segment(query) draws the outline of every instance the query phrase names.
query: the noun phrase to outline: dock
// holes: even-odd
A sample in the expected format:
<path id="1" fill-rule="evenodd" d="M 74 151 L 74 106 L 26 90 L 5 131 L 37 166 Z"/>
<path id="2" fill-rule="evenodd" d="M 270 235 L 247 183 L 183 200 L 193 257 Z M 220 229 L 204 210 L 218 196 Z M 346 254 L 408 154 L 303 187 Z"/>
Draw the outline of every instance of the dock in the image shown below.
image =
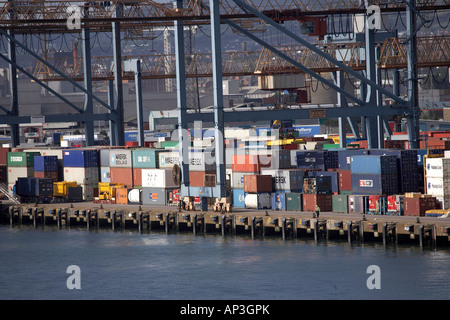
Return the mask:
<path id="1" fill-rule="evenodd" d="M 83 202 L 71 204 L 64 203 L 46 204 L 3 204 L 0 216 L 0 220 L 3 224 L 18 225 L 32 225 L 37 228 L 47 225 L 54 225 L 61 229 L 75 226 L 95 230 L 100 228 L 114 230 L 135 230 L 141 233 L 147 233 L 158 230 L 165 233 L 188 232 L 195 234 L 244 235 L 253 238 L 278 237 L 284 240 L 300 238 L 310 238 L 316 241 L 337 240 L 362 243 L 379 242 L 387 245 L 397 243 L 407 244 L 424 247 L 450 246 L 450 218 L 400 216 L 322 212 L 318 218 L 311 212 L 278 211 L 272 210 L 238 210 L 231 213 L 219 213 L 211 211 L 179 211 L 177 207 L 163 206 L 151 206 L 100 204 Z"/>

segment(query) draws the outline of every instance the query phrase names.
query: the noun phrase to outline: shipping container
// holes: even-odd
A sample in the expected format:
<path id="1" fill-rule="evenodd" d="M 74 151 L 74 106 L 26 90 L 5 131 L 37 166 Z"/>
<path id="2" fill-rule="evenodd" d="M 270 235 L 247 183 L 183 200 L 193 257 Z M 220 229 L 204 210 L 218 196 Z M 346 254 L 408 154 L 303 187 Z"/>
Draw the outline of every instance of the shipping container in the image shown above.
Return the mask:
<path id="1" fill-rule="evenodd" d="M 290 150 L 280 149 L 271 149 L 266 151 L 267 155 L 262 154 L 265 152 L 259 152 L 259 160 L 261 164 L 261 167 L 264 167 L 268 169 L 287 169 L 291 168 L 291 159 Z"/>
<path id="2" fill-rule="evenodd" d="M 245 208 L 245 193 L 243 189 L 234 188 L 233 191 L 233 207 L 238 208 Z"/>
<path id="3" fill-rule="evenodd" d="M 18 178 L 16 185 L 16 194 L 22 197 L 30 197 L 38 199 L 40 198 L 44 198 L 49 202 L 53 197 L 53 182 L 51 179 L 37 178 Z"/>
<path id="4" fill-rule="evenodd" d="M 333 208 L 332 203 L 332 195 L 330 194 L 303 194 L 302 199 L 302 203 L 303 211 L 310 212 L 314 212 L 317 204 L 319 207 L 321 212 L 332 212 Z"/>
<path id="5" fill-rule="evenodd" d="M 333 195 L 332 198 L 333 212 L 340 213 L 348 213 L 348 196 L 346 195 Z"/>
<path id="6" fill-rule="evenodd" d="M 306 176 L 303 181 L 303 193 L 306 194 L 331 194 L 331 177 L 329 176 L 321 176 L 319 177 L 308 178 Z"/>
<path id="7" fill-rule="evenodd" d="M 351 171 L 349 170 L 339 170 L 338 173 L 339 186 L 339 190 L 340 192 L 345 191 L 350 191 L 352 190 L 351 179 Z"/>
<path id="8" fill-rule="evenodd" d="M 427 189 L 426 193 L 438 197 L 436 196 L 442 197 L 446 195 L 450 196 L 450 177 L 446 178 L 427 177 L 426 183 L 426 187 Z"/>
<path id="9" fill-rule="evenodd" d="M 216 183 L 216 175 L 208 172 L 200 171 L 189 171 L 189 181 L 191 186 L 194 187 L 214 187 Z"/>
<path id="10" fill-rule="evenodd" d="M 368 204 L 368 200 L 367 196 L 361 195 L 348 195 L 348 201 L 349 213 L 359 213 L 363 214 L 366 213 L 367 208 Z"/>
<path id="11" fill-rule="evenodd" d="M 40 152 L 8 152 L 7 155 L 7 163 L 8 167 L 27 167 L 35 169 L 34 168 L 34 157 L 36 156 L 40 156 Z"/>
<path id="12" fill-rule="evenodd" d="M 50 179 L 55 182 L 59 181 L 58 176 L 58 171 L 34 171 L 34 177 L 37 178 L 41 178 Z"/>
<path id="13" fill-rule="evenodd" d="M 436 200 L 436 209 L 441 209 L 446 210 L 450 209 L 450 195 L 444 195 L 440 196 L 435 196 Z"/>
<path id="14" fill-rule="evenodd" d="M 12 166 L 14 167 L 8 167 L 7 172 L 7 178 L 8 184 L 15 184 L 18 178 L 21 177 L 25 177 L 23 178 L 30 177 L 34 177 L 34 168 L 32 167 L 16 167 Z"/>
<path id="15" fill-rule="evenodd" d="M 205 151 L 204 152 L 191 149 L 188 154 L 189 164 L 189 171 L 215 171 L 216 167 L 214 155 L 209 152 Z M 159 152 L 159 168 L 172 168 L 176 164 L 180 165 L 180 159 L 178 150 L 174 151 L 168 152 Z"/>
<path id="16" fill-rule="evenodd" d="M 352 186 L 352 191 L 357 194 L 366 195 L 389 195 L 398 194 L 398 179 L 396 175 L 390 174 L 353 174 L 353 172 L 351 176 Z"/>
<path id="17" fill-rule="evenodd" d="M 159 188 L 150 188 L 144 187 L 146 188 L 142 188 L 141 196 L 141 200 L 143 205 L 167 205 L 169 202 L 169 198 L 170 200 L 173 196 L 173 190 L 175 189 Z"/>
<path id="18" fill-rule="evenodd" d="M 272 210 L 285 211 L 286 209 L 286 193 L 280 192 L 274 192 L 276 193 L 272 193 Z"/>
<path id="19" fill-rule="evenodd" d="M 425 160 L 425 177 L 428 178 L 450 178 L 450 158 L 428 158 L 428 156 Z"/>
<path id="20" fill-rule="evenodd" d="M 244 175 L 244 192 L 249 193 L 262 193 L 266 192 L 271 193 L 272 191 L 272 176 L 270 175 Z"/>
<path id="21" fill-rule="evenodd" d="M 170 169 L 141 169 L 142 177 L 142 182 L 141 187 L 163 188 L 174 188 L 179 187 L 175 183 L 173 179 L 172 170 Z"/>
<path id="22" fill-rule="evenodd" d="M 289 211 L 298 211 L 298 212 L 302 211 L 302 194 L 300 193 L 286 193 L 286 210 Z"/>
<path id="23" fill-rule="evenodd" d="M 133 187 L 141 187 L 142 185 L 142 169 L 140 168 L 134 168 L 132 169 L 133 173 Z"/>
<path id="24" fill-rule="evenodd" d="M 73 181 L 77 182 L 77 184 L 81 185 L 98 184 L 99 180 L 99 167 L 64 167 L 64 181 Z"/>
<path id="25" fill-rule="evenodd" d="M 63 152 L 63 163 L 65 168 L 70 167 L 79 167 L 77 168 L 83 167 L 87 168 L 88 167 L 98 167 L 99 163 L 98 151 L 94 149 L 68 149 Z"/>
<path id="26" fill-rule="evenodd" d="M 110 167 L 113 168 L 132 168 L 132 154 L 130 149 L 110 149 L 109 155 L 110 159 Z"/>
<path id="27" fill-rule="evenodd" d="M 4 166 L 8 164 L 8 152 L 10 152 L 10 148 L 2 147 L 0 147 L 0 166 Z"/>
<path id="28" fill-rule="evenodd" d="M 309 171 L 308 173 L 308 177 L 323 177 L 327 176 L 331 178 L 330 183 L 330 188 L 332 193 L 338 193 L 339 189 L 339 185 L 338 172 L 336 171 Z"/>
<path id="29" fill-rule="evenodd" d="M 352 175 L 355 174 L 391 174 L 389 175 L 397 174 L 397 159 L 395 156 L 373 155 L 367 155 L 365 156 L 351 156 L 351 171 Z"/>
<path id="30" fill-rule="evenodd" d="M 273 190 L 279 191 L 302 192 L 303 188 L 303 179 L 307 172 L 305 170 L 293 169 L 278 170 L 262 169 L 260 174 L 267 175 L 272 175 L 272 182 Z"/>
<path id="31" fill-rule="evenodd" d="M 68 187 L 67 200 L 70 201 L 83 201 L 83 188 L 80 186 L 76 186 L 74 187 Z"/>
<path id="32" fill-rule="evenodd" d="M 111 167 L 110 170 L 110 182 L 113 183 L 117 183 L 122 184 L 126 187 L 133 187 L 134 182 L 133 177 L 133 169 L 130 167 Z"/>
<path id="33" fill-rule="evenodd" d="M 260 161 L 260 157 L 257 155 L 243 155 L 239 154 L 233 156 L 232 168 L 234 172 L 240 172 L 259 173 L 262 167 L 263 168 L 268 168 L 270 167 L 270 163 L 268 164 L 265 162 Z"/>
<path id="34" fill-rule="evenodd" d="M 35 156 L 34 159 L 34 171 L 51 171 L 58 172 L 58 158 L 55 156 Z"/>
<path id="35" fill-rule="evenodd" d="M 128 188 L 119 188 L 117 189 L 116 190 L 116 204 L 128 204 Z"/>
<path id="36" fill-rule="evenodd" d="M 296 156 L 297 164 L 297 168 L 303 169 L 326 170 L 336 168 L 338 168 L 339 164 L 338 159 L 338 151 L 316 150 L 305 150 L 303 151 L 297 151 Z"/>
<path id="37" fill-rule="evenodd" d="M 367 155 L 369 154 L 369 150 L 365 149 L 348 149 L 346 150 L 339 150 L 338 155 L 338 161 L 339 165 L 338 166 L 340 170 L 346 171 L 350 171 L 351 169 L 351 158 L 352 156 L 363 155 Z"/>
<path id="38" fill-rule="evenodd" d="M 372 196 L 368 196 L 368 213 L 372 214 L 383 215 L 387 213 L 387 196 L 371 195 Z"/>
<path id="39" fill-rule="evenodd" d="M 425 212 L 428 210 L 433 210 L 437 208 L 436 203 L 436 198 L 434 197 L 429 197 L 415 198 L 405 197 L 404 200 L 404 215 L 407 216 L 425 216 Z"/>
<path id="40" fill-rule="evenodd" d="M 160 153 L 163 152 L 168 152 L 168 150 L 166 149 L 156 149 L 151 148 L 147 149 L 140 149 L 132 150 L 133 168 L 159 168 L 159 161 Z"/>
<path id="41" fill-rule="evenodd" d="M 236 172 L 232 171 L 231 178 L 232 178 L 231 182 L 232 181 L 231 187 L 233 188 L 242 189 L 244 188 L 244 176 L 247 175 L 251 174 L 252 173 L 244 172 Z"/>
<path id="42" fill-rule="evenodd" d="M 99 162 L 101 167 L 110 167 L 110 149 L 106 149 L 100 149 L 99 152 Z"/>
<path id="43" fill-rule="evenodd" d="M 94 190 L 97 189 L 98 189 L 98 183 L 96 184 L 80 184 L 79 186 L 81 187 L 82 191 L 82 196 L 84 201 L 92 201 L 94 198 Z"/>
<path id="44" fill-rule="evenodd" d="M 272 205 L 272 200 L 271 193 L 245 193 L 245 208 L 248 209 L 271 209 Z"/>
<path id="45" fill-rule="evenodd" d="M 108 166 L 106 167 L 100 167 L 100 178 L 101 182 L 109 183 L 111 182 L 110 175 L 110 167 Z"/>

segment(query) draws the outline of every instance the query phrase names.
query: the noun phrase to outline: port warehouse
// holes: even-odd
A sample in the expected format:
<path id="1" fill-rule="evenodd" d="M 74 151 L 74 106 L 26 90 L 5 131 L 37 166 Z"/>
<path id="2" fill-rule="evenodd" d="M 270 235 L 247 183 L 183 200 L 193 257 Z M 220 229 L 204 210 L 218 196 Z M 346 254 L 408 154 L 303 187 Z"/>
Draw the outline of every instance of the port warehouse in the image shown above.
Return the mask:
<path id="1" fill-rule="evenodd" d="M 404 149 L 408 141 L 394 138 L 402 138 L 402 133 L 395 134 L 392 140 L 386 140 L 384 149 L 366 149 L 367 140 L 350 140 L 348 148 L 340 149 L 336 137 L 316 136 L 302 137 L 302 143 L 284 145 L 277 149 L 268 149 L 266 144 L 269 131 L 265 127 L 257 131 L 257 136 L 249 139 L 251 129 L 237 128 L 226 132 L 226 179 L 230 201 L 234 208 L 291 211 L 314 211 L 317 203 L 323 212 L 359 213 L 391 215 L 434 216 L 444 214 L 450 207 L 450 150 L 450 132 L 422 132 L 421 149 L 413 150 Z M 0 148 L 0 178 L 10 193 L 19 195 L 22 201 L 40 202 L 61 201 L 97 201 L 102 200 L 120 205 L 134 204 L 149 205 L 175 205 L 178 201 L 178 186 L 174 180 L 171 168 L 180 161 L 176 141 L 150 142 L 146 148 L 138 148 L 133 141 L 122 147 L 56 148 L 43 147 L 27 148 Z M 215 163 L 208 160 L 208 153 L 214 144 L 210 136 L 192 140 L 189 155 L 190 186 L 203 187 L 207 197 L 208 189 L 215 186 Z M 102 188 L 112 189 L 107 195 L 100 196 Z M 195 203 L 199 207 L 202 202 L 200 198 L 196 198 Z"/>

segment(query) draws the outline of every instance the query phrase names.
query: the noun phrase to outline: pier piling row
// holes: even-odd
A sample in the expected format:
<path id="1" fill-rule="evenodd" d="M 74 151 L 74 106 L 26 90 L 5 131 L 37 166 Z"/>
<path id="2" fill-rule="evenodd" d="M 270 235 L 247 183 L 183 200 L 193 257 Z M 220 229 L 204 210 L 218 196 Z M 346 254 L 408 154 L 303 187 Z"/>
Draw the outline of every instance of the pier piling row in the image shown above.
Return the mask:
<path id="1" fill-rule="evenodd" d="M 252 238 L 279 237 L 283 240 L 301 238 L 310 238 L 316 241 L 338 239 L 350 242 L 381 242 L 386 245 L 392 243 L 414 243 L 420 246 L 429 245 L 433 246 L 450 244 L 450 221 L 442 219 L 434 219 L 429 223 L 421 222 L 419 218 L 405 217 L 397 220 L 393 217 L 367 216 L 343 215 L 315 218 L 311 213 L 294 213 L 290 212 L 271 214 L 259 212 L 240 212 L 229 214 L 213 213 L 198 211 L 186 211 L 142 210 L 115 208 L 104 208 L 69 207 L 25 205 L 15 205 L 9 207 L 7 211 L 7 217 L 3 216 L 3 221 L 9 221 L 10 225 L 31 224 L 36 228 L 46 225 L 56 225 L 59 229 L 74 226 L 85 226 L 88 230 L 97 228 L 116 230 L 134 229 L 141 233 L 159 230 L 166 233 L 179 232 L 191 232 L 195 234 L 217 233 L 223 236 L 230 235 L 248 235 Z"/>

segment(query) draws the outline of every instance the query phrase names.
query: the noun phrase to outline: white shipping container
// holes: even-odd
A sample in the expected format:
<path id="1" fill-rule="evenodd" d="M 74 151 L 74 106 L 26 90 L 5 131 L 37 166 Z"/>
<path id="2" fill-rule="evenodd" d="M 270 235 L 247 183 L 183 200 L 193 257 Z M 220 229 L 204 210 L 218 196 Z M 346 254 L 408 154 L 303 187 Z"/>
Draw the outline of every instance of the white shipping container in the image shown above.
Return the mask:
<path id="1" fill-rule="evenodd" d="M 85 185 L 98 184 L 99 180 L 99 169 L 96 167 L 64 167 L 64 181 L 74 181 L 81 185 Z"/>
<path id="2" fill-rule="evenodd" d="M 272 205 L 271 193 L 260 193 L 256 194 L 246 194 L 245 197 L 245 207 L 249 209 L 269 209 L 273 206 Z"/>
<path id="3" fill-rule="evenodd" d="M 34 177 L 34 168 L 30 167 L 31 168 L 23 167 L 14 167 L 10 166 L 9 168 L 8 166 L 7 178 L 8 184 L 15 184 L 15 183 L 19 177 Z"/>
<path id="4" fill-rule="evenodd" d="M 246 172 L 233 172 L 232 176 L 231 185 L 232 188 L 243 189 L 244 189 L 244 175 L 252 175 L 252 173 Z"/>
<path id="5" fill-rule="evenodd" d="M 142 177 L 142 187 L 161 188 L 172 188 L 179 187 L 174 183 L 171 169 L 142 169 L 141 173 Z"/>
<path id="6" fill-rule="evenodd" d="M 83 187 L 82 188 L 82 193 L 84 202 L 85 201 L 92 201 L 94 197 L 94 188 L 98 188 L 98 184 L 80 184 L 79 186 Z"/>
<path id="7" fill-rule="evenodd" d="M 271 175 L 273 179 L 273 189 L 281 191 L 294 191 L 301 190 L 300 186 L 302 185 L 303 181 L 303 173 L 299 170 L 280 170 L 262 169 L 260 174 L 267 175 Z"/>
<path id="8" fill-rule="evenodd" d="M 426 182 L 426 193 L 435 196 L 439 196 L 450 195 L 450 178 L 439 178 L 427 177 Z"/>
<path id="9" fill-rule="evenodd" d="M 121 149 L 110 149 L 109 151 L 110 167 L 123 168 L 131 168 L 132 166 L 132 154 L 131 150 Z"/>
<path id="10" fill-rule="evenodd" d="M 101 182 L 108 183 L 112 182 L 111 181 L 110 176 L 110 168 L 109 166 L 107 167 L 101 167 L 100 170 L 100 178 Z"/>
<path id="11" fill-rule="evenodd" d="M 189 152 L 189 171 L 214 171 L 216 167 L 215 164 L 215 159 L 214 155 L 210 152 L 206 151 L 207 152 Z M 179 151 L 173 152 L 165 152 L 159 154 L 159 168 L 172 168 L 176 164 L 180 165 Z"/>
<path id="12" fill-rule="evenodd" d="M 426 177 L 443 178 L 445 178 L 450 177 L 450 158 L 426 158 L 425 169 L 425 173 Z"/>
<path id="13" fill-rule="evenodd" d="M 444 150 L 444 158 L 450 158 L 450 150 Z"/>

